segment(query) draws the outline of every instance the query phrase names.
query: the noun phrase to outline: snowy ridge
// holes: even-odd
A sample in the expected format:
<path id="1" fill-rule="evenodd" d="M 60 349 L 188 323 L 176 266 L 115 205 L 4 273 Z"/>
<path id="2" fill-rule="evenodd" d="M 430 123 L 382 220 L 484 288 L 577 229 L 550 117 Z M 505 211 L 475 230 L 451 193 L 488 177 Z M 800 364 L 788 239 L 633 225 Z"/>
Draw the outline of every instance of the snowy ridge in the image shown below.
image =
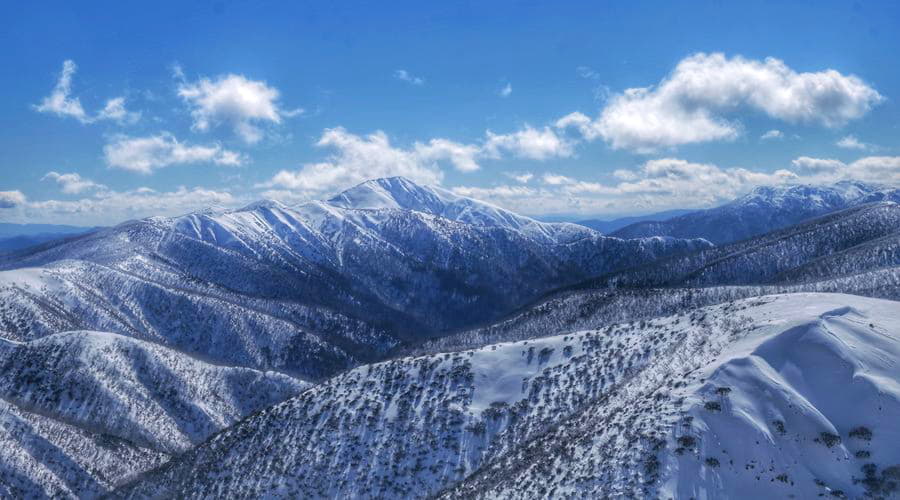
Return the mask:
<path id="1" fill-rule="evenodd" d="M 794 185 L 757 187 L 745 196 L 719 207 L 705 210 L 701 210 L 662 221 L 642 221 L 615 231 L 610 235 L 625 238 L 644 237 L 662 235 L 684 238 L 704 238 L 717 244 L 733 242 L 790 226 L 809 218 L 869 203 L 887 201 L 900 202 L 900 188 L 868 184 L 856 181 L 842 181 L 829 186 Z"/>
<path id="2" fill-rule="evenodd" d="M 345 191 L 329 200 L 330 204 L 344 208 L 367 209 L 400 209 L 417 211 L 439 216 L 460 222 L 488 227 L 501 227 L 518 231 L 531 238 L 547 243 L 567 243 L 582 238 L 588 238 L 597 235 L 594 231 L 576 224 L 564 223 L 543 223 L 485 202 L 458 195 L 438 187 L 428 186 L 420 186 L 403 177 L 393 177 L 367 181 Z"/>
<path id="3" fill-rule="evenodd" d="M 379 496 L 426 496 L 444 491 L 447 496 L 532 498 L 550 496 L 652 496 L 670 493 L 739 497 L 748 483 L 779 497 L 794 492 L 800 498 L 835 490 L 858 494 L 867 487 L 852 480 L 867 462 L 876 463 L 876 476 L 900 462 L 893 440 L 893 424 L 900 415 L 898 356 L 900 352 L 900 311 L 894 302 L 843 295 L 795 294 L 737 301 L 674 316 L 524 342 L 494 345 L 471 351 L 397 360 L 353 370 L 239 423 L 170 464 L 145 476 L 117 493 L 130 497 L 213 496 L 356 498 Z M 812 380 L 836 363 L 866 377 L 836 374 L 826 379 L 833 401 L 844 401 L 851 393 L 869 419 L 853 411 L 839 412 L 803 380 Z M 748 358 L 764 356 L 769 364 L 754 381 L 764 387 L 737 384 L 734 369 Z M 860 426 L 885 440 L 855 443 Z M 822 442 L 824 432 L 839 434 L 848 445 L 839 447 Z M 785 436 L 774 441 L 771 430 L 779 418 L 785 422 Z M 775 409 L 765 394 L 780 393 L 786 403 Z M 824 343 L 827 351 L 819 357 L 805 353 Z M 819 468 L 805 468 L 810 456 L 822 461 Z M 760 456 L 769 456 L 778 467 L 760 463 Z M 868 450 L 870 460 L 854 458 L 860 450 Z M 795 367 L 807 369 L 803 379 Z M 699 470 L 707 480 L 695 481 Z M 787 473 L 788 482 L 774 479 Z"/>

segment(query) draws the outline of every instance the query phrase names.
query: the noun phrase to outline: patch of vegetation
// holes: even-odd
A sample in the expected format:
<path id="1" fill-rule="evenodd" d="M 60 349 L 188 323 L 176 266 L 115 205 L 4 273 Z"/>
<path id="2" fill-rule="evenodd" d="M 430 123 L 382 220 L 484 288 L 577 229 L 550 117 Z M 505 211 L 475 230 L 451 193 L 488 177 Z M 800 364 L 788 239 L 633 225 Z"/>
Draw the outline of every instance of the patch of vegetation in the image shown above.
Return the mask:
<path id="1" fill-rule="evenodd" d="M 826 447 L 831 448 L 842 441 L 839 435 L 834 434 L 827 432 L 821 432 L 818 438 L 817 437 L 814 441 L 823 443 Z"/>
<path id="2" fill-rule="evenodd" d="M 863 440 L 867 441 L 871 441 L 873 434 L 871 430 L 866 427 L 860 426 L 853 429 L 849 432 L 849 437 Z"/>
<path id="3" fill-rule="evenodd" d="M 786 434 L 786 429 L 785 424 L 783 421 L 779 420 L 774 420 L 772 423 L 776 431 L 782 436 Z"/>
<path id="4" fill-rule="evenodd" d="M 707 457 L 705 461 L 706 465 L 712 468 L 717 468 L 721 465 L 718 459 L 713 457 Z"/>
<path id="5" fill-rule="evenodd" d="M 722 409 L 721 405 L 719 402 L 715 401 L 708 401 L 704 404 L 704 408 L 709 411 L 721 411 Z"/>

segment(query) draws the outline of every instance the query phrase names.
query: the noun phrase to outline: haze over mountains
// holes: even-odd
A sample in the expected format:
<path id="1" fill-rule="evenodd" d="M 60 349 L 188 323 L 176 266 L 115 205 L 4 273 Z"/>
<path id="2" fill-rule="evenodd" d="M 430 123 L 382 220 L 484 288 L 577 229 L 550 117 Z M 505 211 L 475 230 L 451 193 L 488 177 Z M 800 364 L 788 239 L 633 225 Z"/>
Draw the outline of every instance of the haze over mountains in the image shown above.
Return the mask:
<path id="1" fill-rule="evenodd" d="M 608 235 L 574 223 L 542 223 L 486 203 L 397 177 L 367 181 L 329 199 L 291 206 L 264 200 L 243 208 L 137 220 L 0 257 L 0 411 L 4 444 L 0 456 L 0 490 L 5 496 L 170 498 L 573 497 L 595 496 L 742 497 L 750 490 L 774 497 L 893 495 L 898 489 L 897 420 L 900 414 L 900 239 L 900 195 L 895 188 L 858 183 L 762 188 L 721 207 L 624 227 Z"/>

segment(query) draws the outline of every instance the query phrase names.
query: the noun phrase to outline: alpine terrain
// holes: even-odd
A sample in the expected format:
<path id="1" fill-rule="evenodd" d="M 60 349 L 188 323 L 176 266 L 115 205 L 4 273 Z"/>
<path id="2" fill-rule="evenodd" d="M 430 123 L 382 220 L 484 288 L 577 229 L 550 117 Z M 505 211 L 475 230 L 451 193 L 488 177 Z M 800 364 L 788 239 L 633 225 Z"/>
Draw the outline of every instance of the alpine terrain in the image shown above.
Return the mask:
<path id="1" fill-rule="evenodd" d="M 8 254 L 0 263 L 0 493 L 13 498 L 806 498 L 822 496 L 887 498 L 900 495 L 900 324 L 900 211 L 893 189 L 846 181 L 831 186 L 762 188 L 721 208 L 689 213 L 656 225 L 639 222 L 641 238 L 610 237 L 576 224 L 546 223 L 449 191 L 397 177 L 367 181 L 326 200 L 293 205 L 265 200 L 237 210 L 215 210 L 132 221 Z M 672 235 L 691 216 L 689 239 Z M 728 235 L 703 231 L 732 220 Z"/>

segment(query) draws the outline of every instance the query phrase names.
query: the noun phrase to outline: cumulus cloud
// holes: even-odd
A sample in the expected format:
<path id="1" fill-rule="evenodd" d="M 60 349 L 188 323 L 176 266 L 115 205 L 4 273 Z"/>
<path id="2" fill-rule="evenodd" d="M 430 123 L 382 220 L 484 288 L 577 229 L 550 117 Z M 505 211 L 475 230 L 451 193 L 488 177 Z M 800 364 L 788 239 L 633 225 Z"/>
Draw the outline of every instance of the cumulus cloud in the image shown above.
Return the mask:
<path id="1" fill-rule="evenodd" d="M 770 140 L 783 139 L 784 135 L 781 131 L 776 129 L 773 129 L 768 131 L 761 135 L 760 140 Z"/>
<path id="2" fill-rule="evenodd" d="M 125 97 L 116 97 L 108 100 L 102 110 L 96 116 L 96 120 L 111 120 L 123 123 L 134 123 L 140 120 L 141 112 L 128 111 L 125 106 Z"/>
<path id="3" fill-rule="evenodd" d="M 792 123 L 806 123 L 834 127 L 863 116 L 884 98 L 875 90 L 855 75 L 844 75 L 832 69 L 816 72 L 798 73 L 778 59 L 752 60 L 738 56 L 729 58 L 719 53 L 709 54 L 699 53 L 681 60 L 671 74 L 654 87 L 631 88 L 611 97 L 596 119 L 591 120 L 581 113 L 573 113 L 561 119 L 556 125 L 561 128 L 575 127 L 588 140 L 603 138 L 615 149 L 625 149 L 647 153 L 661 148 L 701 142 L 734 139 L 742 132 L 741 124 L 728 116 L 741 109 L 749 109 L 763 113 L 771 118 Z"/>
<path id="4" fill-rule="evenodd" d="M 613 182 L 588 181 L 551 172 L 543 174 L 539 186 L 495 186 L 486 188 L 462 186 L 452 189 L 459 194 L 482 198 L 515 211 L 534 214 L 538 206 L 541 214 L 578 214 L 585 215 L 633 213 L 637 211 L 655 211 L 676 208 L 700 208 L 721 204 L 745 193 L 756 185 L 772 185 L 798 181 L 802 178 L 794 172 L 784 169 L 773 172 L 757 172 L 740 167 L 724 168 L 709 163 L 698 163 L 676 158 L 661 158 L 648 161 L 633 169 L 620 169 L 612 176 Z"/>
<path id="5" fill-rule="evenodd" d="M 486 140 L 482 148 L 486 156 L 494 158 L 500 158 L 503 152 L 507 152 L 516 157 L 537 160 L 543 160 L 560 157 L 571 157 L 574 153 L 574 143 L 561 136 L 548 126 L 538 129 L 526 125 L 522 130 L 507 134 L 496 134 L 490 131 L 486 131 Z"/>
<path id="6" fill-rule="evenodd" d="M 807 157 L 803 156 L 791 161 L 795 170 L 815 180 L 825 182 L 846 179 L 860 180 L 868 182 L 894 184 L 900 182 L 900 156 L 870 156 L 861 158 L 849 163 L 835 159 Z"/>
<path id="7" fill-rule="evenodd" d="M 495 134 L 489 131 L 482 142 L 475 144 L 465 144 L 441 138 L 432 139 L 427 142 L 417 142 L 407 148 L 392 145 L 387 135 L 381 131 L 362 136 L 351 133 L 341 127 L 326 129 L 316 145 L 334 151 L 325 161 L 305 164 L 298 170 L 281 170 L 269 181 L 256 186 L 261 188 L 294 190 L 303 194 L 294 193 L 291 199 L 330 192 L 371 178 L 401 175 L 425 184 L 439 184 L 443 178 L 442 166 L 446 165 L 462 172 L 470 172 L 480 169 L 480 159 L 498 159 L 507 154 L 520 158 L 539 160 L 573 155 L 571 142 L 559 136 L 550 128 L 537 129 L 527 126 L 521 130 L 507 134 Z M 519 178 L 522 183 L 531 179 L 531 173 Z"/>
<path id="8" fill-rule="evenodd" d="M 481 148 L 477 146 L 458 143 L 450 140 L 437 138 L 439 139 L 432 139 L 426 144 L 416 143 L 414 147 L 416 154 L 421 161 L 427 162 L 440 161 L 445 160 L 452 164 L 457 170 L 464 172 L 471 172 L 479 169 L 480 167 L 476 161 L 477 157 L 481 154 Z"/>
<path id="9" fill-rule="evenodd" d="M 405 176 L 416 182 L 428 184 L 439 184 L 444 176 L 437 164 L 436 156 L 447 157 L 451 148 L 435 145 L 433 140 L 429 145 L 420 144 L 408 149 L 394 147 L 385 133 L 380 131 L 364 136 L 355 135 L 342 128 L 326 129 L 316 146 L 332 149 L 334 153 L 323 162 L 305 164 L 297 171 L 281 170 L 269 181 L 257 187 L 284 188 L 300 192 L 307 196 L 323 194 L 373 178 L 393 176 Z"/>
<path id="10" fill-rule="evenodd" d="M 224 149 L 219 144 L 205 145 L 192 145 L 181 142 L 168 132 L 163 132 L 156 135 L 144 137 L 119 136 L 115 140 L 104 147 L 104 157 L 108 166 L 141 173 L 148 174 L 157 169 L 179 164 L 210 163 L 226 166 L 238 166 L 244 163 L 244 158 L 238 153 Z"/>
<path id="11" fill-rule="evenodd" d="M 158 191 L 145 187 L 121 192 L 106 190 L 89 197 L 75 200 L 47 200 L 22 202 L 18 210 L 17 218 L 29 222 L 67 223 L 85 225 L 109 225 L 132 219 L 160 215 L 167 216 L 178 215 L 212 207 L 230 208 L 245 204 L 248 200 L 237 197 L 228 192 L 200 187 L 189 188 L 181 186 L 171 191 Z"/>
<path id="12" fill-rule="evenodd" d="M 192 83 L 181 81 L 178 87 L 178 94 L 191 108 L 194 130 L 207 131 L 216 126 L 224 124 L 232 127 L 233 131 L 247 143 L 252 144 L 261 140 L 264 134 L 261 125 L 280 125 L 284 119 L 303 113 L 303 109 L 285 110 L 279 104 L 280 92 L 263 81 L 251 80 L 242 75 L 228 74 L 214 79 L 202 78 Z"/>
<path id="13" fill-rule="evenodd" d="M 871 145 L 860 141 L 853 135 L 847 135 L 836 142 L 836 146 L 846 149 L 865 150 L 876 149 Z"/>
<path id="14" fill-rule="evenodd" d="M 533 174 L 529 172 L 524 173 L 504 172 L 503 175 L 517 182 L 522 184 L 526 184 L 535 177 Z"/>
<path id="15" fill-rule="evenodd" d="M 24 204 L 26 202 L 26 198 L 24 194 L 16 189 L 12 191 L 0 191 L 0 209 L 8 209 L 17 207 Z"/>
<path id="16" fill-rule="evenodd" d="M 720 205 L 747 193 L 754 187 L 763 185 L 806 184 L 828 184 L 843 180 L 858 180 L 879 184 L 897 185 L 900 181 L 900 156 L 867 156 L 846 164 L 836 159 L 803 157 L 793 160 L 789 166 L 769 172 L 737 167 L 723 167 L 709 163 L 693 162 L 677 158 L 660 158 L 646 161 L 635 168 L 615 170 L 611 176 L 611 182 L 588 181 L 552 172 L 541 174 L 539 184 L 523 185 L 497 185 L 489 187 L 458 186 L 451 189 L 458 194 L 483 199 L 520 213 L 546 215 L 550 214 L 609 215 L 633 214 L 637 212 L 652 212 L 677 208 L 705 208 Z"/>
<path id="17" fill-rule="evenodd" d="M 46 96 L 34 109 L 39 112 L 52 114 L 62 117 L 74 118 L 84 124 L 88 124 L 104 120 L 110 120 L 122 123 L 135 123 L 141 116 L 139 112 L 129 112 L 125 107 L 125 97 L 120 97 L 109 99 L 104 108 L 95 115 L 91 116 L 84 109 L 78 97 L 72 96 L 72 79 L 77 69 L 77 65 L 71 60 L 65 60 L 58 81 L 50 95 Z"/>
<path id="18" fill-rule="evenodd" d="M 71 173 L 61 174 L 54 171 L 50 171 L 41 179 L 55 181 L 63 192 L 69 194 L 77 194 L 85 191 L 94 189 L 99 190 L 103 190 L 107 187 L 97 183 L 89 179 L 82 178 L 78 173 Z"/>
<path id="19" fill-rule="evenodd" d="M 395 79 L 409 83 L 413 85 L 419 86 L 424 85 L 425 79 L 421 77 L 412 75 L 407 70 L 399 69 L 394 71 L 393 75 Z"/>

